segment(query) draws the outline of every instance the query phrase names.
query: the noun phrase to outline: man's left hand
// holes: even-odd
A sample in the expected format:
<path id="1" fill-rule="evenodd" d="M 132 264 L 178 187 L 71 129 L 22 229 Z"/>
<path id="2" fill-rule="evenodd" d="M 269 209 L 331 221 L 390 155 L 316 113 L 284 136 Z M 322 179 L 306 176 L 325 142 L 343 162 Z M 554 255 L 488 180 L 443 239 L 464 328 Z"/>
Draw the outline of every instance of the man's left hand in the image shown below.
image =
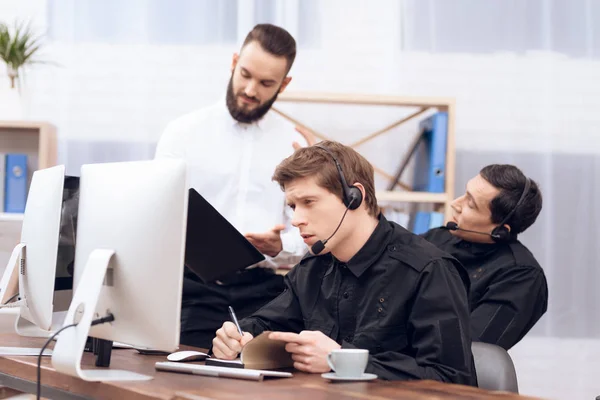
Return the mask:
<path id="1" fill-rule="evenodd" d="M 267 255 L 271 257 L 275 257 L 283 250 L 283 246 L 280 234 L 281 234 L 281 231 L 285 229 L 285 225 L 276 225 L 275 227 L 268 231 L 264 233 L 248 233 L 244 236 L 262 253 Z"/>
<path id="2" fill-rule="evenodd" d="M 340 345 L 320 331 L 303 331 L 298 334 L 289 332 L 273 332 L 269 334 L 269 338 L 273 340 L 279 340 L 287 342 L 285 350 L 292 354 L 292 358 L 294 361 L 294 367 L 299 370 L 311 373 L 324 373 L 331 370 L 327 361 L 327 355 L 333 350 L 342 348 Z"/>

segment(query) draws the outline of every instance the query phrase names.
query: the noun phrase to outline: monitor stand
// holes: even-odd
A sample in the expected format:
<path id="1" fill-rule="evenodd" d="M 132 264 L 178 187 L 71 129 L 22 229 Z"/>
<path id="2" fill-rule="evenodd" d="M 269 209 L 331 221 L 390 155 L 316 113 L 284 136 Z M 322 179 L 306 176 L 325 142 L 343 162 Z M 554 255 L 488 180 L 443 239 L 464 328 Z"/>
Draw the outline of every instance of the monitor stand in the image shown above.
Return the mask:
<path id="1" fill-rule="evenodd" d="M 24 248 L 26 244 L 20 243 L 14 247 L 4 272 L 0 281 L 0 304 L 8 303 L 14 296 L 18 294 L 19 288 L 19 283 L 18 279 L 19 269 L 17 266 Z"/>
<path id="2" fill-rule="evenodd" d="M 19 243 L 13 250 L 1 279 L 0 280 L 0 304 L 8 304 L 9 301 L 14 300 L 19 291 L 18 280 L 19 269 L 17 266 L 24 244 Z M 15 333 L 15 324 L 16 320 L 19 316 L 20 309 L 17 307 L 13 308 L 4 308 L 0 309 L 0 333 Z"/>
<path id="3" fill-rule="evenodd" d="M 33 323 L 19 316 L 15 323 L 15 330 L 18 335 L 28 337 L 33 337 L 48 338 L 63 326 L 64 321 L 67 313 L 65 310 L 61 312 L 54 312 L 52 318 L 52 323 L 51 327 L 49 331 L 43 330 Z"/>
<path id="4" fill-rule="evenodd" d="M 81 365 L 81 360 L 84 351 L 106 273 L 115 251 L 108 249 L 96 249 L 91 253 L 87 262 L 65 319 L 64 325 L 78 324 L 74 327 L 65 329 L 58 337 L 52 356 L 52 365 L 59 372 L 74 376 L 86 381 L 133 381 L 150 380 L 154 377 L 124 370 L 104 369 L 92 369 L 82 370 Z M 106 364 L 106 359 L 102 362 Z"/>
<path id="5" fill-rule="evenodd" d="M 55 310 L 52 315 L 52 321 L 50 331 L 43 330 L 33 323 L 19 316 L 15 324 L 15 332 L 21 336 L 32 337 L 43 337 L 47 338 L 51 336 L 59 329 L 63 326 L 65 320 L 72 296 L 72 290 L 60 290 L 54 292 L 53 299 L 53 309 Z"/>

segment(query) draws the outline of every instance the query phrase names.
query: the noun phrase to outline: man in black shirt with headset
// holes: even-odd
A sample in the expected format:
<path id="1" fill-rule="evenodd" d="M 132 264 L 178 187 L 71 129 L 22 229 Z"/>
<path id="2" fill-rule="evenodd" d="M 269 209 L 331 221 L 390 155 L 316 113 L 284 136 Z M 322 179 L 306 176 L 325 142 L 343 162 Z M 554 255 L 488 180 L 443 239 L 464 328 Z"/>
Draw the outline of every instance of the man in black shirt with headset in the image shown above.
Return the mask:
<path id="1" fill-rule="evenodd" d="M 213 340 L 212 350 L 217 358 L 234 359 L 247 342 L 262 331 L 273 331 L 268 338 L 287 342 L 286 350 L 292 354 L 295 368 L 312 373 L 328 372 L 327 354 L 335 349 L 368 349 L 369 355 L 366 372 L 375 374 L 382 379 L 431 379 L 446 382 L 476 385 L 469 329 L 468 278 L 461 274 L 464 270 L 457 261 L 422 238 L 389 221 L 380 213 L 375 196 L 373 167 L 353 149 L 334 142 L 322 142 L 317 145 L 298 150 L 277 167 L 273 179 L 281 185 L 289 205 L 295 212 L 291 223 L 297 227 L 311 251 L 285 277 L 285 289 L 283 293 L 249 317 L 240 321 L 242 336 L 232 322 L 225 322 Z"/>
<path id="2" fill-rule="evenodd" d="M 542 208 L 542 195 L 536 183 L 527 177 L 515 166 L 494 164 L 485 167 L 467 183 L 466 193 L 452 202 L 453 216 L 444 227 L 431 230 L 422 235 L 429 241 L 456 258 L 466 267 L 470 278 L 471 335 L 473 340 L 499 345 L 507 350 L 519 342 L 547 310 L 548 290 L 544 272 L 531 252 L 517 239 L 517 235 L 533 224 Z"/>

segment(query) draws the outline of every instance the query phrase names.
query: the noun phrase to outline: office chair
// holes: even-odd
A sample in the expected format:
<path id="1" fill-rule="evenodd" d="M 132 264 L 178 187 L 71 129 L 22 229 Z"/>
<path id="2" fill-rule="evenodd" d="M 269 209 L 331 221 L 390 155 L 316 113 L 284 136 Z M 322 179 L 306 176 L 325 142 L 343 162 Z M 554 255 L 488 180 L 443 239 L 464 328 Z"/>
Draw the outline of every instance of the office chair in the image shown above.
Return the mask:
<path id="1" fill-rule="evenodd" d="M 478 387 L 489 390 L 498 390 L 518 393 L 518 383 L 515 369 L 511 358 L 506 350 L 496 345 L 480 342 L 472 342 L 472 351 L 474 359 L 478 383 Z"/>

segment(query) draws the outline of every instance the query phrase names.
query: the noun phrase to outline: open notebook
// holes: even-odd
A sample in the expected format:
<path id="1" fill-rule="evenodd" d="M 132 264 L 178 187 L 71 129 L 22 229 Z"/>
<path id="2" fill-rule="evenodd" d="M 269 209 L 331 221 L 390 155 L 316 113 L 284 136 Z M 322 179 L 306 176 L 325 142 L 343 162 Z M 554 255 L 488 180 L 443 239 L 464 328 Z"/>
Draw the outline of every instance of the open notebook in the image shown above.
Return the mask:
<path id="1" fill-rule="evenodd" d="M 242 350 L 239 358 L 235 360 L 223 360 L 215 358 L 210 358 L 206 360 L 206 365 L 250 369 L 265 370 L 285 368 L 293 367 L 293 361 L 290 354 L 285 349 L 286 342 L 276 340 L 272 340 L 268 338 L 269 331 L 265 331 L 247 343 Z"/>

